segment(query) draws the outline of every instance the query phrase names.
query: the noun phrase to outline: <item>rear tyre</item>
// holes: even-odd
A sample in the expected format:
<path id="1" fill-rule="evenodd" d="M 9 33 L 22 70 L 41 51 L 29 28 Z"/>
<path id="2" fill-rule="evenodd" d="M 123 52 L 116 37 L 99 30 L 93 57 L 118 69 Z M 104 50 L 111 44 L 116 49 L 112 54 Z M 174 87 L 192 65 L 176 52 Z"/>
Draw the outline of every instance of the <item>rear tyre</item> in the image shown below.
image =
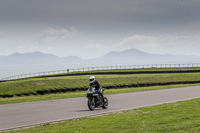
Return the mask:
<path id="1" fill-rule="evenodd" d="M 105 96 L 104 98 L 104 102 L 105 101 L 103 104 L 102 108 L 105 109 L 107 109 L 108 105 L 108 100 Z"/>
<path id="2" fill-rule="evenodd" d="M 95 102 L 93 98 L 89 98 L 91 99 L 88 99 L 88 107 L 92 112 L 95 108 Z"/>

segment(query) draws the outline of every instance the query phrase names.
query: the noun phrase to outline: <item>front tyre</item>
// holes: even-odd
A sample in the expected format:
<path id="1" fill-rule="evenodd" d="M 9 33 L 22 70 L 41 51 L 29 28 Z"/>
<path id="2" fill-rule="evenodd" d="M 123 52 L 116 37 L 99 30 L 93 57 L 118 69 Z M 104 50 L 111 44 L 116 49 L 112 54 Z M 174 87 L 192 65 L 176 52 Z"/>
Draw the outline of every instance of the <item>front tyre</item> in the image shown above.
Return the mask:
<path id="1" fill-rule="evenodd" d="M 108 105 L 108 100 L 105 96 L 104 98 L 104 102 L 105 101 L 102 107 L 103 109 L 107 109 Z"/>
<path id="2" fill-rule="evenodd" d="M 88 107 L 92 112 L 95 108 L 95 103 L 94 98 L 89 98 L 88 101 Z"/>

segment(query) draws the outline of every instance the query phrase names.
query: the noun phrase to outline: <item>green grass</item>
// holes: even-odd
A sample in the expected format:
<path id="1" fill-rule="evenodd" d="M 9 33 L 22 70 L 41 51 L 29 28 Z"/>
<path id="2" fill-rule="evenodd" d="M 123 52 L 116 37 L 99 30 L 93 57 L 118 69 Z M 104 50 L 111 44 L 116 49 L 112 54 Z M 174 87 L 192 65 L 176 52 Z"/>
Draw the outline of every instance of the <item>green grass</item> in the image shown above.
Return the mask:
<path id="1" fill-rule="evenodd" d="M 144 133 L 157 133 L 170 132 L 181 133 L 185 132 L 186 133 L 190 132 L 193 133 L 200 132 L 200 98 L 191 100 L 173 103 L 169 104 L 165 104 L 151 107 L 148 107 L 132 110 L 111 114 L 103 116 L 93 117 L 87 117 L 78 119 L 68 120 L 54 124 L 46 124 L 42 126 L 33 127 L 31 128 L 12 131 L 8 131 L 7 133 L 69 133 L 110 133 L 131 133 L 135 132 Z"/>
<path id="2" fill-rule="evenodd" d="M 85 75 L 81 75 L 83 76 L 69 76 L 57 77 L 39 78 L 35 78 L 20 80 L 0 83 L 0 95 L 4 95 L 4 94 L 8 95 L 24 93 L 28 93 L 35 92 L 38 90 L 53 89 L 66 88 L 87 87 L 88 87 L 89 83 L 89 79 L 88 81 L 89 76 Z M 200 73 L 173 73 L 169 74 L 137 74 L 117 75 L 95 75 L 96 79 L 99 80 L 102 86 L 119 85 L 133 84 L 142 83 L 152 83 L 167 82 L 188 81 L 199 81 L 200 79 Z"/>
<path id="3" fill-rule="evenodd" d="M 70 98 L 81 97 L 85 97 L 86 91 L 77 91 L 75 92 L 59 93 L 53 94 L 41 95 L 33 96 L 35 95 L 20 97 L 4 98 L 0 98 L 0 105 L 5 104 L 10 104 L 19 103 L 30 102 L 43 101 L 48 100 L 63 99 Z M 104 93 L 105 95 L 112 94 L 126 93 L 131 92 L 145 91 L 154 90 L 166 89 L 175 88 L 183 87 L 194 86 L 200 86 L 200 84 L 191 84 L 189 85 L 176 85 L 160 86 L 146 87 L 134 88 L 130 88 L 112 89 L 106 89 Z"/>

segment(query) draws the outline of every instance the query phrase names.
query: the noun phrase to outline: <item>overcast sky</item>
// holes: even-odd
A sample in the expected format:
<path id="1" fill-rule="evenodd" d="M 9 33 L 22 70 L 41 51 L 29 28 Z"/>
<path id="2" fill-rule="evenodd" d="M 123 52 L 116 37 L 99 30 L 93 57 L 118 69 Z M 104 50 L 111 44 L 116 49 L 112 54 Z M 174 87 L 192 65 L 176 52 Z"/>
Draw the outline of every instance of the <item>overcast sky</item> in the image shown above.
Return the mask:
<path id="1" fill-rule="evenodd" d="M 132 48 L 138 49 L 149 53 L 166 54 L 200 55 L 200 0 L 0 0 L 0 55 L 8 55 L 17 52 L 24 53 L 38 51 L 54 54 L 60 56 L 68 56 L 75 55 L 84 58 L 91 58 L 100 56 L 112 51 L 120 51 Z"/>

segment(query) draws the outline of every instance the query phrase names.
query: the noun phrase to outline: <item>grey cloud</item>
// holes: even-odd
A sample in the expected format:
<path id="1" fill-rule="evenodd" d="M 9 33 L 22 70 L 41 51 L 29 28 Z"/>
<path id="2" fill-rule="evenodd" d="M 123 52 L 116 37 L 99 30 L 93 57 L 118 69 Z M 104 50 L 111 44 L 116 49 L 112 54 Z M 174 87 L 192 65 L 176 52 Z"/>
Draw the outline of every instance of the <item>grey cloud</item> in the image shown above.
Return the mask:
<path id="1" fill-rule="evenodd" d="M 60 40 L 64 39 L 64 40 L 72 37 L 75 36 L 78 32 L 74 27 L 70 27 L 68 31 L 68 29 L 60 29 L 48 28 L 48 29 L 41 32 L 41 33 L 35 41 L 36 42 L 37 42 L 41 44 L 43 44 L 54 43 Z"/>
<path id="2" fill-rule="evenodd" d="M 155 36 L 133 35 L 124 39 L 118 44 L 115 46 L 123 49 L 137 48 L 146 51 L 152 51 L 154 52 L 159 50 L 160 53 L 165 53 L 170 52 L 166 50 L 174 51 L 178 52 L 177 53 L 181 51 L 185 51 L 184 55 L 185 54 L 188 53 L 187 50 L 191 50 L 192 51 L 196 54 L 198 54 L 196 49 L 193 49 L 194 47 L 197 48 L 199 44 L 200 40 L 198 36 L 184 36 L 180 35 L 176 36 L 163 35 Z M 176 54 L 175 52 L 172 54 Z"/>
<path id="3" fill-rule="evenodd" d="M 100 53 L 107 49 L 107 51 L 111 51 L 115 48 L 109 46 L 111 46 L 130 36 L 139 35 L 147 37 L 149 36 L 155 38 L 163 34 L 165 36 L 180 36 L 184 35 L 187 36 L 200 35 L 200 1 L 198 0 L 0 0 L 0 31 L 5 31 L 6 35 L 8 34 L 11 39 L 15 38 L 19 42 L 13 41 L 15 45 L 19 45 L 23 42 L 24 45 L 30 41 L 22 42 L 25 40 L 31 39 L 30 43 L 37 43 L 41 44 L 46 43 L 54 43 L 60 46 L 60 48 L 54 49 L 56 53 L 61 53 L 63 47 L 71 45 L 69 52 L 72 51 L 82 51 L 83 46 L 88 46 L 85 48 L 94 48 L 98 49 L 102 49 Z M 70 26 L 74 26 L 78 31 L 79 35 L 70 40 L 69 38 L 77 33 L 69 28 Z M 154 40 L 146 38 L 151 43 L 152 47 Z M 133 46 L 132 42 L 129 42 L 129 47 Z M 199 40 L 195 40 L 194 44 L 197 44 Z M 145 47 L 145 43 L 138 41 Z M 9 41 L 0 41 L 1 44 Z M 190 41 L 185 40 L 184 45 Z M 139 46 L 133 45 L 136 49 Z M 41 34 L 40 31 L 44 31 Z M 39 35 L 36 38 L 35 35 Z M 166 41 L 166 42 L 170 43 L 172 42 Z M 62 53 L 66 55 L 66 52 Z M 44 45 L 42 48 L 45 49 Z M 51 29 L 47 28 L 51 27 Z M 158 43 L 162 45 L 164 44 Z"/>
<path id="4" fill-rule="evenodd" d="M 1 32 L 0 30 L 0 37 L 3 37 L 4 36 L 4 32 Z"/>
<path id="5" fill-rule="evenodd" d="M 186 23 L 192 19 L 195 19 L 200 16 L 199 14 L 200 10 L 200 2 L 196 0 L 182 0 L 170 0 L 164 1 L 158 0 L 133 0 L 135 1 L 126 0 L 120 1 L 122 0 L 75 0 L 77 1 L 71 0 L 40 0 L 42 1 L 34 0 L 2 0 L 0 6 L 0 14 L 1 18 L 6 19 L 12 21 L 18 21 L 24 23 L 28 22 L 43 23 L 50 23 L 63 25 L 64 23 L 81 25 L 82 24 L 89 26 L 95 26 L 96 24 L 103 25 L 110 25 L 114 24 L 119 25 L 119 24 L 123 25 L 128 24 L 129 26 L 133 24 L 145 24 L 143 25 L 152 24 L 163 24 L 163 26 L 166 24 L 170 25 L 180 23 Z"/>

